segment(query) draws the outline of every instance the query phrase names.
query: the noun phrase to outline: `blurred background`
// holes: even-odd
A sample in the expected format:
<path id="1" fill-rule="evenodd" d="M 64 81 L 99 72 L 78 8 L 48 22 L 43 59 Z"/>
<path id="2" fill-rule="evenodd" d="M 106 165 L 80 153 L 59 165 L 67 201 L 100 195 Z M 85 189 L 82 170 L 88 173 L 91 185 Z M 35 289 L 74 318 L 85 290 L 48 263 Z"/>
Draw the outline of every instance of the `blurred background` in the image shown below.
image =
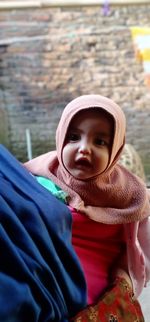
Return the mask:
<path id="1" fill-rule="evenodd" d="M 69 101 L 79 95 L 93 93 L 105 95 L 115 100 L 125 112 L 127 120 L 127 142 L 135 148 L 141 159 L 144 169 L 148 186 L 150 181 L 150 128 L 149 124 L 150 116 L 150 66 L 150 1 L 131 0 L 89 1 L 57 0 L 53 1 L 23 0 L 10 1 L 2 0 L 0 4 L 0 143 L 4 144 L 19 160 L 24 161 L 55 148 L 55 132 L 57 124 L 63 109 Z"/>

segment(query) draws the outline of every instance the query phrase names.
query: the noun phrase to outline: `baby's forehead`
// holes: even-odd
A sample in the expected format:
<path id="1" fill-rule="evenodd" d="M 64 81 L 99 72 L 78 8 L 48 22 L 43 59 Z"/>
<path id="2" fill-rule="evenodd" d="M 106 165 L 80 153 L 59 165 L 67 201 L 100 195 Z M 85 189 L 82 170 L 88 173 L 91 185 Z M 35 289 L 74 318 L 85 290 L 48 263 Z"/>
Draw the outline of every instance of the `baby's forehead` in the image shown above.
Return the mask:
<path id="1" fill-rule="evenodd" d="M 109 120 L 114 123 L 114 119 L 112 115 L 105 110 L 104 108 L 99 107 L 92 107 L 88 108 L 82 109 L 81 110 L 76 112 L 72 118 L 71 117 L 70 124 L 72 124 L 77 123 L 83 120 L 88 119 L 90 119 L 89 120 L 93 118 L 100 119 L 100 120 L 104 118 L 105 119 L 109 121 Z"/>
<path id="2" fill-rule="evenodd" d="M 92 106 L 94 107 L 90 107 L 84 108 L 86 107 L 82 108 L 79 108 L 74 114 L 74 116 L 82 114 L 86 115 L 91 114 L 99 114 L 106 113 L 108 114 L 107 110 L 102 107 Z"/>

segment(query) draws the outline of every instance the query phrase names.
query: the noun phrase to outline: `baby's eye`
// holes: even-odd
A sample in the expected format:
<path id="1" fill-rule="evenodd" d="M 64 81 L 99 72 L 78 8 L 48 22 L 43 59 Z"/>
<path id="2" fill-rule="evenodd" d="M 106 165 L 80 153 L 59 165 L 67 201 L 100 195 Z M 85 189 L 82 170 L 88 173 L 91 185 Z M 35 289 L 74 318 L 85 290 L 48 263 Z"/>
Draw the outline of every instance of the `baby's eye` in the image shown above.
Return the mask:
<path id="1" fill-rule="evenodd" d="M 101 145 L 103 146 L 108 144 L 107 143 L 105 140 L 104 140 L 100 138 L 96 138 L 95 140 L 95 144 L 98 145 L 102 146 Z"/>
<path id="2" fill-rule="evenodd" d="M 69 141 L 73 142 L 78 141 L 80 137 L 79 134 L 75 133 L 68 133 L 67 137 L 67 141 Z"/>

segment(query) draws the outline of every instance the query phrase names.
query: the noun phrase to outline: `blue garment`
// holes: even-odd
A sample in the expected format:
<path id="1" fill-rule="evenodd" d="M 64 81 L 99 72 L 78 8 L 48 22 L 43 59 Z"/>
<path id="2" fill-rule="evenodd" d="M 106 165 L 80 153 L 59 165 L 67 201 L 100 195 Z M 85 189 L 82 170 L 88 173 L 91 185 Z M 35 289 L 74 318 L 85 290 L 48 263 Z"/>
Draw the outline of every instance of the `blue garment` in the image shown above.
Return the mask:
<path id="1" fill-rule="evenodd" d="M 86 286 L 84 276 L 77 257 L 71 244 L 71 215 L 66 205 L 61 202 L 35 180 L 20 163 L 6 148 L 0 145 L 0 322 L 41 322 L 56 321 L 67 322 L 69 317 L 73 316 L 86 305 Z"/>

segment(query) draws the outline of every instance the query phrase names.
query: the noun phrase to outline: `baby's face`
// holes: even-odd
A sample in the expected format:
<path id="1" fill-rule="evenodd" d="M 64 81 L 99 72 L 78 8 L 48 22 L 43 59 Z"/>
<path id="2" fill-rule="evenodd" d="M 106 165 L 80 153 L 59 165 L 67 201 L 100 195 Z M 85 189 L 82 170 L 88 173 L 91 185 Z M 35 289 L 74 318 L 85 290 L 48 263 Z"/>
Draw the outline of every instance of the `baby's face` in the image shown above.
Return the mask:
<path id="1" fill-rule="evenodd" d="M 83 110 L 75 115 L 71 122 L 66 136 L 65 143 L 63 149 L 62 157 L 64 166 L 71 175 L 80 180 L 85 180 L 93 177 L 97 175 L 102 173 L 106 168 L 108 164 L 112 147 L 114 122 L 111 116 L 102 110 L 98 110 L 93 108 L 94 109 Z"/>

